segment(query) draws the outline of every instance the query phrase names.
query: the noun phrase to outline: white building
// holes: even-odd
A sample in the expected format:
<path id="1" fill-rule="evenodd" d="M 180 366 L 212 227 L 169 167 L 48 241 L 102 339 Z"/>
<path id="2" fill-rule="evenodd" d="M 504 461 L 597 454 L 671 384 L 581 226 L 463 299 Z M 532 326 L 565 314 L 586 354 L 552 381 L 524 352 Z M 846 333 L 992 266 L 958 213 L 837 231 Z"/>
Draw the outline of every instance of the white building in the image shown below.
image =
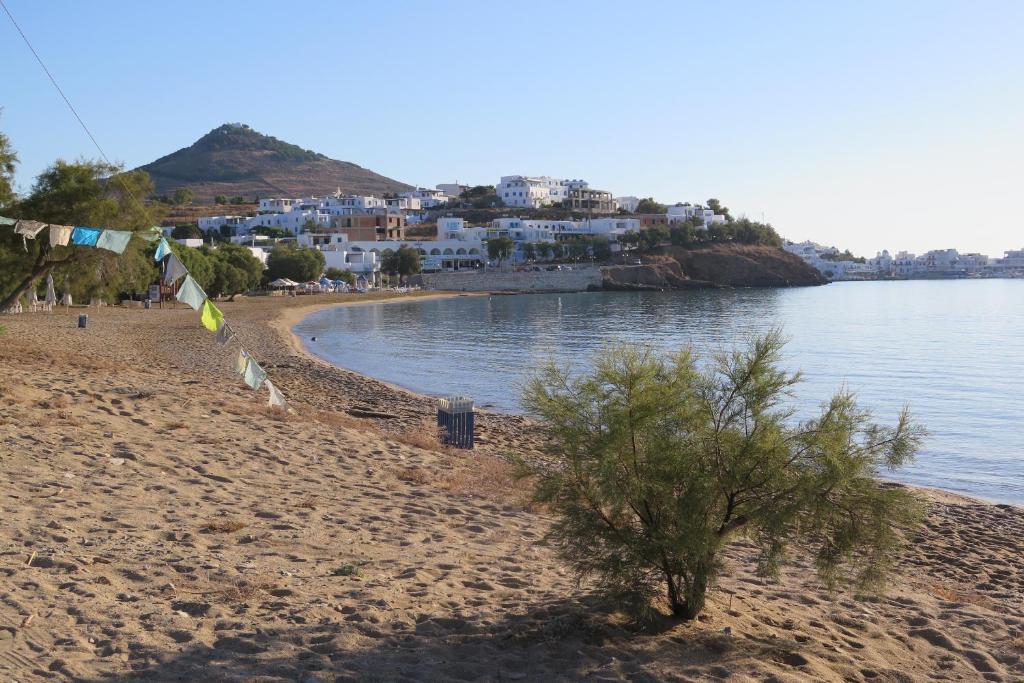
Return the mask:
<path id="1" fill-rule="evenodd" d="M 292 208 L 302 204 L 302 199 L 273 198 L 264 198 L 259 200 L 259 212 L 282 213 L 290 212 Z"/>
<path id="2" fill-rule="evenodd" d="M 713 210 L 694 205 L 687 203 L 679 203 L 675 205 L 667 207 L 667 219 L 670 224 L 689 220 L 695 218 L 702 220 L 704 229 L 708 229 L 713 224 L 717 223 L 721 224 L 725 222 L 725 216 L 715 214 Z"/>
<path id="3" fill-rule="evenodd" d="M 229 236 L 235 236 L 247 231 L 247 217 L 236 215 L 226 215 L 222 216 L 204 217 L 198 219 L 197 223 L 200 230 L 206 233 L 211 230 L 220 231 L 222 226 L 226 225 L 230 228 Z"/>
<path id="4" fill-rule="evenodd" d="M 641 199 L 634 196 L 624 196 L 622 197 L 616 197 L 614 200 L 618 209 L 624 210 L 630 213 L 634 213 Z"/>
<path id="5" fill-rule="evenodd" d="M 412 199 L 417 201 L 418 205 L 415 210 L 419 210 L 419 208 L 432 208 L 446 204 L 449 198 L 444 192 L 438 189 L 418 188 L 414 190 L 400 193 L 399 197 Z"/>
<path id="6" fill-rule="evenodd" d="M 546 176 L 533 177 L 518 175 L 502 176 L 496 187 L 497 196 L 502 199 L 506 206 L 526 208 L 539 208 L 562 202 L 568 197 L 568 192 L 571 187 L 586 187 L 586 182 L 581 180 L 568 180 L 553 178 Z"/>
<path id="7" fill-rule="evenodd" d="M 470 186 L 461 184 L 457 183 L 442 183 L 435 185 L 436 189 L 442 192 L 446 196 L 450 198 L 458 198 L 464 192 L 471 188 Z"/>
<path id="8" fill-rule="evenodd" d="M 478 267 L 486 262 L 486 250 L 482 241 L 467 229 L 459 233 L 459 238 L 438 240 L 416 240 L 350 241 L 344 233 L 317 234 L 307 233 L 298 236 L 297 243 L 301 246 L 317 248 L 324 254 L 327 267 L 336 267 L 343 270 L 350 270 L 358 274 L 371 275 L 380 271 L 380 259 L 383 252 L 390 249 L 396 251 L 404 245 L 416 249 L 421 257 L 421 268 L 425 271 L 455 270 Z M 370 281 L 379 281 L 369 277 Z"/>

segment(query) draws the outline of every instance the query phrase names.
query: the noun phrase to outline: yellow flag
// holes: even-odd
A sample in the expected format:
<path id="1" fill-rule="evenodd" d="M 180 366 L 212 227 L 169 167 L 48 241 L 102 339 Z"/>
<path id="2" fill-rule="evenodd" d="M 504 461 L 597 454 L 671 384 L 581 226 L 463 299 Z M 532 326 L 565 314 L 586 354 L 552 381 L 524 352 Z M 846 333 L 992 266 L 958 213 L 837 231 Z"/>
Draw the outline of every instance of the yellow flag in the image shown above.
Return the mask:
<path id="1" fill-rule="evenodd" d="M 221 311 L 215 307 L 213 303 L 207 298 L 203 305 L 201 317 L 202 324 L 211 332 L 216 332 L 223 321 L 223 315 Z"/>

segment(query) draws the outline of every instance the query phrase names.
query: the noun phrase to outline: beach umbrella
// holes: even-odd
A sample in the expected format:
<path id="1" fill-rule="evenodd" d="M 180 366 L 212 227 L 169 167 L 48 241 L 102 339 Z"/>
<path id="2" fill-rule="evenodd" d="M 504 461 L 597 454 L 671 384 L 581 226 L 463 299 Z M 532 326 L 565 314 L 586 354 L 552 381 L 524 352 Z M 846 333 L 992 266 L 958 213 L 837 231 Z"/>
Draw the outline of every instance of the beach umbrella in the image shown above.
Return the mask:
<path id="1" fill-rule="evenodd" d="M 56 303 L 57 301 L 52 274 L 48 274 L 47 279 L 47 285 L 46 302 L 51 305 Z"/>

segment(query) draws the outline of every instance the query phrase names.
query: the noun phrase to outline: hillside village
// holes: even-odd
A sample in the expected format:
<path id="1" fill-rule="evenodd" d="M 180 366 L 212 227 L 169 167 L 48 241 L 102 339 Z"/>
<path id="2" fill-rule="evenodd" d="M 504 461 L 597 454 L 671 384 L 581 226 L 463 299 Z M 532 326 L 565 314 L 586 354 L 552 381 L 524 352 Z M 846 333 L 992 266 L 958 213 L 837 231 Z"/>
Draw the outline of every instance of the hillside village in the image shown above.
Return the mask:
<path id="1" fill-rule="evenodd" d="M 684 247 L 742 244 L 781 247 L 826 280 L 1003 276 L 1024 273 L 1020 252 L 1009 252 L 1001 259 L 947 249 L 921 255 L 881 252 L 872 260 L 811 242 L 793 243 L 781 239 L 771 226 L 734 216 L 717 200 L 662 204 L 649 197 L 619 196 L 610 190 L 595 188 L 585 179 L 515 174 L 501 176 L 492 186 L 442 182 L 432 188 L 411 186 L 346 161 L 338 161 L 256 131 L 244 124 L 229 122 L 209 132 L 193 144 L 141 167 L 155 182 L 156 200 L 174 207 L 164 224 L 164 233 L 190 246 L 228 242 L 245 245 L 265 264 L 270 250 L 277 244 L 292 244 L 321 251 L 327 268 L 348 273 L 374 287 L 383 281 L 383 255 L 405 247 L 419 254 L 418 270 L 424 273 L 551 267 L 555 263 L 571 269 L 584 262 L 629 265 L 664 246 Z M 781 277 L 777 284 L 793 283 L 790 278 Z"/>
<path id="2" fill-rule="evenodd" d="M 510 265 L 557 259 L 569 253 L 569 245 L 582 245 L 582 255 L 596 260 L 602 254 L 623 257 L 652 230 L 666 242 L 676 243 L 672 231 L 684 225 L 696 233 L 694 239 L 713 239 L 714 230 L 734 220 L 714 199 L 707 205 L 685 202 L 665 206 L 633 196 L 614 197 L 612 192 L 591 188 L 587 181 L 543 176 L 503 175 L 496 185 L 472 187 L 455 183 L 438 184 L 434 189 L 420 188 L 382 196 L 335 193 L 325 196 L 261 198 L 247 215 L 229 214 L 200 217 L 196 224 L 203 237 L 192 237 L 193 246 L 209 236 L 250 246 L 262 261 L 273 244 L 283 240 L 322 251 L 328 267 L 349 271 L 373 284 L 381 281 L 381 253 L 406 246 L 419 252 L 423 273 L 482 268 L 489 263 L 487 242 L 505 237 L 511 240 Z M 781 246 L 833 281 L 854 280 L 1005 276 L 1024 272 L 1024 250 L 1008 251 L 1002 259 L 980 254 L 960 254 L 954 249 L 933 250 L 921 255 L 883 251 L 869 260 L 809 241 L 797 243 L 787 241 Z M 467 221 L 465 209 L 483 205 L 500 214 L 485 221 Z M 530 218 L 530 214 L 549 209 L 548 217 Z M 551 217 L 559 211 L 570 218 Z"/>

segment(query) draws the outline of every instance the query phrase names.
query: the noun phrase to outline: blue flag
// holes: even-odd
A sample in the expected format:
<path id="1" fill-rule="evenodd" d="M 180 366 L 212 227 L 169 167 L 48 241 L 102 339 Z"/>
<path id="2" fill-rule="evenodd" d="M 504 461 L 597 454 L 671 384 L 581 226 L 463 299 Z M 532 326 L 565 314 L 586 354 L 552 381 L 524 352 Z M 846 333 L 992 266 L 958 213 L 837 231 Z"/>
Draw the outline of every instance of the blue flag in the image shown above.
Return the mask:
<path id="1" fill-rule="evenodd" d="M 154 258 L 156 261 L 160 261 L 168 255 L 171 251 L 168 243 L 165 238 L 161 238 L 155 252 Z"/>

